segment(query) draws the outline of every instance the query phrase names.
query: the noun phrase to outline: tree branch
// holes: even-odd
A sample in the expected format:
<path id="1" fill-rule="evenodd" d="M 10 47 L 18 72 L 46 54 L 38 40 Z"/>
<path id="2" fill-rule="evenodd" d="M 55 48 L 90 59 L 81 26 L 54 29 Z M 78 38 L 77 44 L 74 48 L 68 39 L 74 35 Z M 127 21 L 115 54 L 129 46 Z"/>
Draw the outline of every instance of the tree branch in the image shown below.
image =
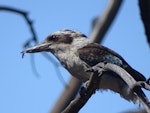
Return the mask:
<path id="1" fill-rule="evenodd" d="M 128 111 L 122 113 L 147 113 L 145 109 L 141 109 L 143 110 L 134 110 L 130 111 L 132 110 Z"/>
<path id="2" fill-rule="evenodd" d="M 63 92 L 55 104 L 52 110 L 51 109 L 51 113 L 59 113 L 65 109 L 69 104 L 71 101 L 72 100 L 75 98 L 76 94 L 77 91 L 78 93 L 79 88 L 81 85 L 81 81 L 80 81 L 77 79 L 73 77 L 72 78 L 69 82 L 67 86 L 67 88 L 66 86 Z M 62 104 L 63 102 L 63 106 Z"/>
<path id="3" fill-rule="evenodd" d="M 36 45 L 38 42 L 38 38 L 36 34 L 35 30 L 33 26 L 33 21 L 29 18 L 28 14 L 29 13 L 20 9 L 15 8 L 7 6 L 0 6 L 0 11 L 8 11 L 14 13 L 20 14 L 25 20 L 26 21 L 29 28 L 32 36 L 22 45 L 24 45 L 23 47 L 25 48 L 31 46 L 31 44 L 33 41 Z M 61 65 L 53 59 L 49 54 L 44 52 L 44 53 L 41 54 L 48 60 L 51 61 L 52 65 L 53 64 L 57 74 L 60 80 L 63 84 L 65 86 L 66 84 L 64 80 L 65 79 L 63 79 L 58 67 Z M 34 57 L 32 54 L 31 59 L 31 63 L 34 74 L 39 77 L 39 74 L 37 70 L 36 71 L 36 66 L 34 61 Z"/>
<path id="4" fill-rule="evenodd" d="M 63 112 L 60 113 L 78 113 L 79 111 L 86 103 L 92 95 L 92 94 L 96 93 L 95 92 L 99 87 L 100 78 L 102 74 L 103 70 L 104 71 L 103 69 L 98 69 L 100 70 L 96 71 L 93 73 L 92 74 L 88 82 L 89 83 L 86 83 L 85 87 L 82 87 L 80 91 L 80 95 L 73 100 L 66 108 Z"/>
<path id="5" fill-rule="evenodd" d="M 19 9 L 6 6 L 0 6 L 0 10 L 3 11 L 1 10 L 8 11 L 22 15 L 27 23 L 30 29 L 32 36 L 32 38 L 27 40 L 25 44 L 24 43 L 24 47 L 28 47 L 32 41 L 36 43 L 38 43 L 37 37 L 35 31 L 33 27 L 33 22 L 29 19 L 28 14 L 27 12 Z"/>
<path id="6" fill-rule="evenodd" d="M 104 36 L 108 30 L 108 29 L 113 21 L 118 12 L 122 2 L 122 0 L 109 0 L 109 2 L 107 6 L 102 15 L 99 16 L 96 20 L 94 27 L 90 36 L 91 41 L 93 42 L 97 42 L 97 43 L 101 42 L 104 37 Z"/>
<path id="7" fill-rule="evenodd" d="M 150 45 L 150 1 L 148 0 L 139 0 L 139 4 L 141 19 L 142 19 L 145 30 L 145 36 L 146 34 L 148 44 Z"/>

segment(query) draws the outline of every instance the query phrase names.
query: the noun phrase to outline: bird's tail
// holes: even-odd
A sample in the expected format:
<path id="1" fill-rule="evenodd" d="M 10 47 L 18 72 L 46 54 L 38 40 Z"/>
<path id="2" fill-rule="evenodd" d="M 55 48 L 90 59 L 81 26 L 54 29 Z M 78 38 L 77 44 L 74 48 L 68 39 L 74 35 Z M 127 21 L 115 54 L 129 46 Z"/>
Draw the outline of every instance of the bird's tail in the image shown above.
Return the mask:
<path id="1" fill-rule="evenodd" d="M 145 105 L 144 106 L 146 105 L 150 110 L 150 102 L 146 95 L 144 93 L 141 88 L 138 87 L 134 89 L 134 94 L 136 95 L 136 99 L 135 97 L 136 101 L 135 99 L 134 101 L 139 104 L 141 103 Z"/>
<path id="2" fill-rule="evenodd" d="M 142 90 L 141 87 L 136 87 L 132 89 L 134 90 L 130 92 L 129 90 L 131 89 L 127 86 L 124 91 L 128 91 L 131 93 L 127 95 L 131 98 L 129 99 L 130 98 L 125 98 L 128 100 L 132 100 L 135 104 L 139 104 L 142 103 L 149 107 L 150 109 L 150 102 L 146 95 L 145 94 Z M 146 81 L 146 78 L 140 73 L 131 67 L 129 67 L 126 69 L 129 74 L 136 80 L 134 81 Z"/>
<path id="3" fill-rule="evenodd" d="M 150 102 L 146 95 L 145 94 L 142 90 L 141 87 L 136 87 L 132 89 L 127 85 L 122 89 L 122 92 L 121 90 L 120 95 L 124 98 L 129 101 L 131 101 L 135 104 L 139 105 L 142 104 L 143 106 L 147 106 L 150 110 Z"/>
<path id="4" fill-rule="evenodd" d="M 135 87 L 133 90 L 133 92 L 132 97 L 133 97 L 132 99 L 133 102 L 138 104 L 143 103 L 144 104 L 150 108 L 150 102 L 146 95 L 145 94 L 142 90 L 141 87 Z M 134 69 L 130 67 L 130 68 L 127 69 L 128 73 L 132 75 L 133 78 L 137 81 L 146 81 L 146 78 L 140 73 Z M 135 95 L 134 98 L 133 96 L 134 94 Z"/>
<path id="5" fill-rule="evenodd" d="M 127 72 L 131 75 L 132 75 L 133 78 L 137 81 L 146 81 L 146 78 L 139 72 L 132 68 L 133 67 L 128 66 L 126 69 Z"/>

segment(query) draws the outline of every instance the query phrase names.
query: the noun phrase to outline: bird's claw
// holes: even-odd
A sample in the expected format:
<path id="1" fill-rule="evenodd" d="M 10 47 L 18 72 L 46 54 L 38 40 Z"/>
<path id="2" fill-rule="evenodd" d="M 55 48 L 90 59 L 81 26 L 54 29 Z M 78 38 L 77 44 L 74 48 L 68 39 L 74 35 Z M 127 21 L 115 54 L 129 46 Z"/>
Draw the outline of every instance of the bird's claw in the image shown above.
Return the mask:
<path id="1" fill-rule="evenodd" d="M 150 91 L 150 85 L 146 82 L 148 81 L 137 81 L 131 88 L 131 90 L 134 90 L 138 87 L 143 88 Z"/>
<path id="2" fill-rule="evenodd" d="M 105 66 L 107 63 L 106 62 L 102 62 L 100 63 L 99 63 L 96 65 L 92 67 L 87 69 L 86 72 L 96 72 L 96 70 L 99 74 L 100 76 L 102 72 L 107 71 L 105 70 Z"/>
<path id="3" fill-rule="evenodd" d="M 87 95 L 87 91 L 86 87 L 82 86 L 79 92 L 81 97 L 83 97 Z"/>
<path id="4" fill-rule="evenodd" d="M 150 85 L 150 79 L 149 77 L 146 81 L 146 83 Z"/>

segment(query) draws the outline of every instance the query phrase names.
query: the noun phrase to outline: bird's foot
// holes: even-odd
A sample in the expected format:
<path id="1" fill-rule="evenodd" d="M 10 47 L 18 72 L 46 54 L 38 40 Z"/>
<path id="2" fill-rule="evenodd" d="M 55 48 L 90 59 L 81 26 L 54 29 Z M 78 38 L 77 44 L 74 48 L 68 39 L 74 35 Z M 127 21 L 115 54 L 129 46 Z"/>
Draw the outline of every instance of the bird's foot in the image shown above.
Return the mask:
<path id="1" fill-rule="evenodd" d="M 143 88 L 150 91 L 150 83 L 149 85 L 150 77 L 148 80 L 144 81 L 137 81 L 131 88 L 131 90 L 133 90 L 137 88 Z"/>
<path id="2" fill-rule="evenodd" d="M 83 86 L 82 86 L 79 92 L 80 96 L 83 97 L 87 95 L 87 88 Z"/>
<path id="3" fill-rule="evenodd" d="M 147 84 L 150 85 L 150 79 L 149 77 L 146 81 Z"/>
<path id="4" fill-rule="evenodd" d="M 130 91 L 132 91 L 138 94 L 140 92 L 141 88 L 143 88 L 150 91 L 150 86 L 147 82 L 147 80 L 145 81 L 138 81 L 132 86 Z M 145 100 L 148 106 L 150 107 L 150 100 L 148 98 L 147 99 L 145 95 Z M 144 95 L 143 94 L 143 96 L 144 96 Z"/>
<path id="5" fill-rule="evenodd" d="M 95 84 L 93 85 L 98 84 L 100 84 L 96 82 L 99 82 L 96 80 L 100 79 L 100 78 L 102 75 L 104 71 L 107 71 L 103 68 L 105 68 L 105 64 L 107 63 L 102 62 L 92 67 L 87 69 L 86 72 L 92 72 L 93 73 L 89 79 L 89 80 L 85 82 L 83 87 L 81 87 L 80 92 L 81 97 L 82 96 L 86 96 L 88 87 L 91 85 L 89 84 Z"/>
<path id="6" fill-rule="evenodd" d="M 99 75 L 100 77 L 105 70 L 106 72 L 105 68 L 105 64 L 106 66 L 107 62 L 102 62 L 100 63 L 99 63 L 96 65 L 92 67 L 87 69 L 86 72 L 97 72 Z"/>

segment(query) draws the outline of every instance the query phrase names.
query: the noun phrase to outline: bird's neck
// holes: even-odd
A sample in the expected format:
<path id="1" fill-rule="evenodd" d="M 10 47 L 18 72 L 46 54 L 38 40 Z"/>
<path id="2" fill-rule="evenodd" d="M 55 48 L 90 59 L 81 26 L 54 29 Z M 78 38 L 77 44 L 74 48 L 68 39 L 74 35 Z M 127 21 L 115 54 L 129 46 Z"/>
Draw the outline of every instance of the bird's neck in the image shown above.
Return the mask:
<path id="1" fill-rule="evenodd" d="M 72 47 L 77 48 L 78 49 L 83 47 L 84 46 L 85 46 L 90 43 L 90 40 L 87 38 L 83 38 L 85 37 L 81 38 L 77 38 L 73 40 L 75 41 L 72 42 Z"/>
<path id="2" fill-rule="evenodd" d="M 73 75 L 79 79 L 83 81 L 85 81 L 89 78 L 88 77 L 83 70 L 86 70 L 84 69 L 88 66 L 79 58 L 77 51 L 80 47 L 81 48 L 89 43 L 89 40 L 84 38 L 82 39 L 75 39 L 70 46 L 68 44 L 68 47 L 64 49 L 62 49 L 54 54 L 59 60 L 64 67 Z M 83 65 L 84 64 L 86 65 Z"/>
<path id="3" fill-rule="evenodd" d="M 62 64 L 67 66 L 68 65 L 72 65 L 68 63 L 70 60 L 73 62 L 77 61 L 76 60 L 77 57 L 78 59 L 77 54 L 78 54 L 77 51 L 80 47 L 81 48 L 89 43 L 89 40 L 85 38 L 78 38 L 80 39 L 77 38 L 75 39 L 74 40 L 71 44 L 65 45 L 61 44 L 63 45 L 58 45 L 61 47 L 58 47 L 58 51 L 57 49 L 54 54 L 59 60 L 59 62 L 60 60 Z"/>

